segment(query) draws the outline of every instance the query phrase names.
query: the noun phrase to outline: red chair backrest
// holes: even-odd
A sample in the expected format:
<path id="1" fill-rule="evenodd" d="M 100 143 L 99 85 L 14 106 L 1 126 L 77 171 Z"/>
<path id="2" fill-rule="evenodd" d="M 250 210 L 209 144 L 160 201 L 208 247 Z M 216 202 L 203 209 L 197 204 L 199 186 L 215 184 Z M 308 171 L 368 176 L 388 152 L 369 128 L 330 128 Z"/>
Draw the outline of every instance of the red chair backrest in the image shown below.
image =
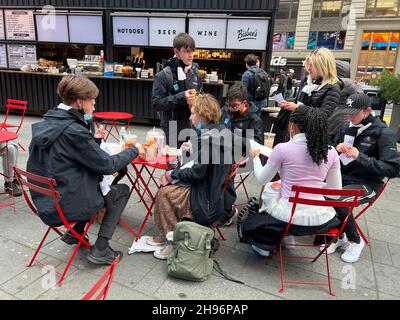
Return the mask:
<path id="1" fill-rule="evenodd" d="M 298 204 L 311 205 L 309 206 L 348 208 L 348 213 L 346 218 L 340 230 L 340 234 L 342 233 L 347 223 L 348 219 L 354 208 L 360 205 L 358 197 L 364 194 L 364 190 L 351 190 L 347 189 L 343 190 L 336 189 L 332 189 L 314 188 L 298 186 L 292 186 L 291 190 L 295 192 L 295 197 L 289 197 L 289 202 L 293 203 L 291 215 L 290 219 L 285 231 L 285 235 L 287 235 L 292 222 L 295 211 Z M 334 197 L 343 197 L 341 196 L 353 197 L 353 201 L 345 201 L 329 199 L 330 200 L 318 200 L 301 197 L 300 198 L 300 194 L 307 194 L 327 196 Z"/>
<path id="2" fill-rule="evenodd" d="M 24 119 L 25 113 L 27 109 L 27 101 L 17 100 L 11 99 L 7 99 L 6 109 L 7 107 L 7 109 L 5 118 L 3 122 L 5 125 L 7 122 L 7 120 L 11 110 L 18 110 L 22 112 L 20 122 L 18 126 L 17 124 L 18 129 L 17 129 L 16 133 L 18 133 L 22 125 Z"/>
<path id="3" fill-rule="evenodd" d="M 236 163 L 232 164 L 230 171 L 227 176 L 224 183 L 223 192 L 225 192 L 227 188 L 229 181 L 236 176 L 239 168 L 240 167 L 246 164 L 249 159 L 250 158 L 243 158 L 243 157 Z"/>
<path id="4" fill-rule="evenodd" d="M 382 187 L 378 193 L 372 201 L 368 203 L 368 205 L 364 208 L 355 216 L 355 220 L 357 219 L 366 211 L 377 201 L 386 188 L 389 183 L 391 179 L 387 179 L 387 180 Z"/>
<path id="5" fill-rule="evenodd" d="M 115 268 L 119 262 L 120 256 L 118 256 L 114 261 L 107 269 L 106 271 L 101 277 L 93 286 L 82 298 L 81 300 L 90 300 L 100 289 L 100 291 L 96 297 L 95 300 L 105 300 L 108 293 L 109 288 L 114 276 Z M 101 286 L 104 285 L 103 287 Z"/>
<path id="6" fill-rule="evenodd" d="M 38 210 L 31 201 L 24 186 L 29 189 L 49 197 L 52 197 L 54 201 L 55 207 L 61 220 L 63 224 L 77 239 L 82 241 L 86 245 L 90 247 L 86 240 L 83 239 L 72 227 L 75 222 L 68 221 L 65 216 L 63 212 L 59 203 L 60 194 L 55 188 L 57 185 L 55 179 L 45 177 L 30 173 L 20 169 L 14 166 L 15 175 L 20 185 L 23 192 L 24 197 L 28 205 L 35 214 L 39 216 Z"/>

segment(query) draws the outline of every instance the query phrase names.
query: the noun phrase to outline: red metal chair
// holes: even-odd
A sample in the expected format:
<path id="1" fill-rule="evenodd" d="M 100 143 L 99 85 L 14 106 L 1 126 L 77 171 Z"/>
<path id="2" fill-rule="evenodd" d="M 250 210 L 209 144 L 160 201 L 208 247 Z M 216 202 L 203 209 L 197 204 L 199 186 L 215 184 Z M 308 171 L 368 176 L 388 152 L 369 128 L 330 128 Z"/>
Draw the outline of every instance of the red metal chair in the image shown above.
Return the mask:
<path id="1" fill-rule="evenodd" d="M 25 115 L 27 108 L 27 101 L 15 100 L 11 99 L 7 99 L 7 103 L 6 107 L 7 109 L 5 117 L 3 123 L 0 123 L 0 130 L 4 130 L 8 131 L 8 129 L 16 129 L 15 134 L 16 132 L 17 135 L 20 130 L 24 120 Z M 19 123 L 11 124 L 13 123 L 7 123 L 11 111 L 16 112 L 14 111 L 21 112 L 21 116 L 19 120 Z M 19 143 L 17 144 L 23 149 L 21 150 L 26 151 L 24 147 Z"/>
<path id="2" fill-rule="evenodd" d="M 24 187 L 49 197 L 53 198 L 56 209 L 63 223 L 63 226 L 79 241 L 74 250 L 62 274 L 58 273 L 61 276 L 57 285 L 61 286 L 64 278 L 75 256 L 82 244 L 89 249 L 91 248 L 90 244 L 84 239 L 97 214 L 95 214 L 87 224 L 83 234 L 79 235 L 73 228 L 76 222 L 67 221 L 59 204 L 60 194 L 55 188 L 57 184 L 55 180 L 30 173 L 14 167 L 16 177 L 21 186 L 25 200 L 35 215 L 39 216 L 39 213 L 31 201 Z M 62 237 L 63 232 L 59 230 L 59 227 L 48 227 L 47 230 L 27 267 L 31 267 L 34 261 L 50 231 L 52 230 Z"/>
<path id="3" fill-rule="evenodd" d="M 369 245 L 369 242 L 359 226 L 356 221 L 356 220 L 376 202 L 386 188 L 388 184 L 391 179 L 388 179 L 382 187 L 376 196 L 372 201 L 368 203 L 366 207 L 361 210 L 354 218 L 356 227 L 360 235 L 363 239 L 365 243 L 365 244 Z"/>
<path id="4" fill-rule="evenodd" d="M 93 286 L 82 298 L 81 300 L 91 300 L 96 293 L 100 290 L 100 292 L 99 292 L 94 300 L 105 300 L 109 290 L 111 282 L 112 282 L 115 270 L 120 258 L 120 256 L 118 256 L 101 277 Z"/>
<path id="5" fill-rule="evenodd" d="M 320 285 L 329 286 L 329 293 L 333 296 L 335 296 L 331 286 L 329 262 L 329 256 L 327 252 L 328 247 L 341 235 L 347 223 L 349 217 L 352 213 L 354 208 L 360 205 L 358 198 L 360 196 L 365 192 L 362 190 L 341 190 L 325 189 L 293 186 L 291 190 L 295 192 L 295 196 L 289 198 L 289 202 L 293 204 L 289 222 L 282 237 L 279 245 L 280 267 L 281 288 L 279 292 L 284 292 L 284 284 L 299 284 Z M 290 229 L 295 212 L 298 204 L 308 205 L 322 207 L 335 207 L 348 208 L 348 213 L 346 218 L 340 229 L 334 228 L 325 233 L 317 233 L 313 235 L 324 237 L 325 247 L 323 250 L 319 251 L 318 255 L 314 257 L 304 256 L 297 256 L 291 255 L 285 257 L 293 259 L 312 259 L 313 263 L 323 254 L 325 254 L 328 282 L 309 282 L 289 280 L 284 280 L 283 260 L 284 256 L 282 250 L 285 245 L 284 238 L 290 234 Z M 353 197 L 353 201 L 327 200 L 316 200 L 300 197 L 300 194 L 309 194 L 336 197 L 344 196 Z M 314 247 L 314 244 L 290 244 L 290 246 L 307 247 Z M 328 244 L 326 237 L 332 237 Z"/>
<path id="6" fill-rule="evenodd" d="M 239 168 L 244 165 L 246 164 L 249 159 L 250 158 L 242 158 L 236 163 L 232 164 L 231 169 L 226 178 L 225 181 L 223 188 L 223 192 L 225 192 L 227 188 L 228 184 L 231 179 L 235 179 L 236 176 Z M 221 239 L 224 241 L 226 240 L 219 228 L 220 227 L 216 226 L 216 229 Z"/>

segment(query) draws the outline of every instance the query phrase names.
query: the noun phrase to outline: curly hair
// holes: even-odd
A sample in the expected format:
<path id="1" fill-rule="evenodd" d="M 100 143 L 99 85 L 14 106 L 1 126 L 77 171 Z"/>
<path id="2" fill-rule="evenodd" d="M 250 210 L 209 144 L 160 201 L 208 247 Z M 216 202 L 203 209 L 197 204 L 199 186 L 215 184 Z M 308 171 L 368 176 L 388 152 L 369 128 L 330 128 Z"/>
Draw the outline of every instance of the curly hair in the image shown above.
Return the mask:
<path id="1" fill-rule="evenodd" d="M 328 131 L 328 126 L 327 115 L 317 108 L 302 105 L 293 111 L 288 122 L 296 124 L 301 133 L 305 133 L 307 141 L 307 149 L 314 163 L 319 165 L 323 162 L 327 162 L 330 138 Z"/>
<path id="2" fill-rule="evenodd" d="M 201 116 L 205 118 L 209 123 L 219 123 L 221 116 L 221 108 L 218 102 L 215 97 L 210 94 L 199 94 L 195 99 L 191 107 L 191 112 L 196 113 Z"/>

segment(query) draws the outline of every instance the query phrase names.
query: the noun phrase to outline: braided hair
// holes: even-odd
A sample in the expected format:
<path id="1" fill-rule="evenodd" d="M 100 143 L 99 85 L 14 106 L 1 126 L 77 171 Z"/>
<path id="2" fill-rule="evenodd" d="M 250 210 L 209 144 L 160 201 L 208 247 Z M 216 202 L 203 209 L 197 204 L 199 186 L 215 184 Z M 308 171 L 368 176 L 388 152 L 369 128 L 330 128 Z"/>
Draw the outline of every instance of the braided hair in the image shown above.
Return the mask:
<path id="1" fill-rule="evenodd" d="M 305 133 L 307 141 L 307 149 L 314 163 L 320 165 L 322 161 L 327 162 L 330 138 L 329 137 L 327 115 L 317 108 L 302 105 L 293 111 L 290 117 L 289 122 L 296 124 L 301 133 Z"/>

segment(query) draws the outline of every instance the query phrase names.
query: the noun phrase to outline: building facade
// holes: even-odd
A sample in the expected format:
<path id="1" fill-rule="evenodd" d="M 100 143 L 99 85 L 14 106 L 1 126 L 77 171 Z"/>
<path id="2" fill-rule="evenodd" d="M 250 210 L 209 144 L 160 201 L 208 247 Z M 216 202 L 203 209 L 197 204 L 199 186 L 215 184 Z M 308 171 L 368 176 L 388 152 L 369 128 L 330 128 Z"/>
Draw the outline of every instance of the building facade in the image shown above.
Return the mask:
<path id="1" fill-rule="evenodd" d="M 351 61 L 351 74 L 352 78 L 369 80 L 379 78 L 381 71 L 400 72 L 400 58 L 398 54 L 400 27 L 400 1 L 394 0 L 345 0 L 341 1 L 331 0 L 283 0 L 277 13 L 273 39 L 273 55 L 271 63 L 276 72 L 281 66 L 287 69 L 294 69 L 297 78 L 301 77 L 303 62 L 310 52 L 320 47 L 326 47 L 332 50 L 336 58 Z"/>

